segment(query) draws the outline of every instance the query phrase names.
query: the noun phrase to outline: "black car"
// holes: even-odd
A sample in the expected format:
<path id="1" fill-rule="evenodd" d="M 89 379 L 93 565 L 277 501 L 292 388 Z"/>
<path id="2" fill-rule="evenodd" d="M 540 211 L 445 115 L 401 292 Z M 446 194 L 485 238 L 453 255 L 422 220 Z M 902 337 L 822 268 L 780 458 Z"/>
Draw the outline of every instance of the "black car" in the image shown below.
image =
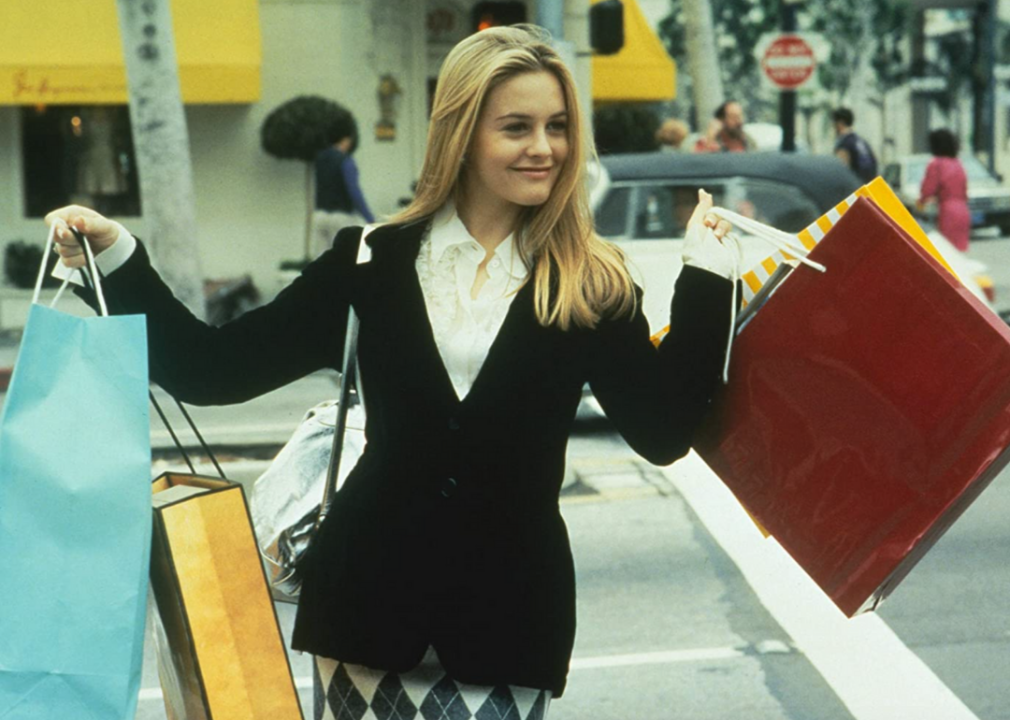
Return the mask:
<path id="1" fill-rule="evenodd" d="M 799 232 L 862 186 L 858 178 L 835 157 L 761 152 L 753 153 L 691 154 L 657 153 L 602 156 L 598 179 L 591 192 L 597 232 L 621 245 L 629 259 L 635 277 L 645 290 L 644 310 L 655 330 L 665 325 L 675 278 L 681 269 L 680 251 L 687 221 L 696 205 L 699 187 L 713 195 L 716 204 L 788 232 Z M 756 241 L 746 248 L 745 258 L 750 268 L 772 253 L 771 249 Z"/>
<path id="2" fill-rule="evenodd" d="M 682 238 L 686 221 L 697 201 L 697 189 L 703 188 L 713 195 L 716 204 L 750 215 L 782 230 L 797 233 L 861 186 L 859 179 L 835 157 L 762 152 L 757 153 L 680 154 L 664 153 L 613 155 L 600 158 L 606 179 L 594 194 L 597 231 L 605 237 L 633 239 Z"/>

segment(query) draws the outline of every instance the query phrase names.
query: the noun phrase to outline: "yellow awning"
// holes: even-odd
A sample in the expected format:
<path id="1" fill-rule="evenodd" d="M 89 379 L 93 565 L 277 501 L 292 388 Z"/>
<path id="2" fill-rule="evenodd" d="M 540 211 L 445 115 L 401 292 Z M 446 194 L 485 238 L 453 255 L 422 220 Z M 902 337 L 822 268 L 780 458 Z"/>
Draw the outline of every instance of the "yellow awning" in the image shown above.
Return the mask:
<path id="1" fill-rule="evenodd" d="M 598 102 L 650 102 L 672 100 L 676 95 L 676 66 L 658 37 L 650 27 L 636 0 L 623 0 L 625 41 L 623 49 L 615 55 L 592 57 L 592 73 L 593 101 Z M 591 0 L 594 5 L 602 0 Z"/>
<path id="2" fill-rule="evenodd" d="M 115 0 L 0 0 L 0 105 L 71 104 L 122 104 L 127 102 L 126 80 Z M 261 53 L 258 0 L 172 0 L 173 23 L 183 100 L 187 103 L 250 103 L 259 99 Z"/>

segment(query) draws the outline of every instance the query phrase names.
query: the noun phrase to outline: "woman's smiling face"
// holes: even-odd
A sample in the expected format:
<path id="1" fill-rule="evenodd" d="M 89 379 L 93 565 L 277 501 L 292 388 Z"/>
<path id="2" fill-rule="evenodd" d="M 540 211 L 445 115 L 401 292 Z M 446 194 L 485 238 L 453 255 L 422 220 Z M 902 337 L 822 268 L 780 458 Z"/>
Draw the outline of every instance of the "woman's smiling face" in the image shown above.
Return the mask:
<path id="1" fill-rule="evenodd" d="M 547 201 L 569 152 L 567 109 L 561 82 L 548 70 L 518 74 L 496 86 L 487 96 L 479 118 L 466 164 L 465 195 L 468 203 L 499 204 L 504 209 L 508 206 L 537 206 Z"/>

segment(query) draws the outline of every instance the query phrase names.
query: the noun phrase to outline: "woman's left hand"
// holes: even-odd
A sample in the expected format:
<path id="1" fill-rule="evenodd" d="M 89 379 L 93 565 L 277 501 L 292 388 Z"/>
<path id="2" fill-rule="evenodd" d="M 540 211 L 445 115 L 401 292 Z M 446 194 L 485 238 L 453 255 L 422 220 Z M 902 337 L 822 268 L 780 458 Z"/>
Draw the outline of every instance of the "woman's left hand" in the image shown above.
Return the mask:
<path id="1" fill-rule="evenodd" d="M 726 234 L 732 230 L 732 226 L 728 221 L 719 219 L 714 215 L 708 213 L 713 206 L 713 197 L 703 189 L 699 189 L 699 201 L 687 224 L 688 230 L 697 225 L 703 225 L 708 228 L 711 228 L 715 237 L 721 241 Z"/>
<path id="2" fill-rule="evenodd" d="M 681 252 L 684 264 L 704 269 L 726 278 L 733 278 L 739 271 L 741 263 L 741 256 L 739 244 L 723 240 L 733 228 L 728 221 L 720 219 L 710 212 L 713 206 L 713 197 L 703 190 L 699 190 L 699 202 L 687 224 L 685 239 Z"/>

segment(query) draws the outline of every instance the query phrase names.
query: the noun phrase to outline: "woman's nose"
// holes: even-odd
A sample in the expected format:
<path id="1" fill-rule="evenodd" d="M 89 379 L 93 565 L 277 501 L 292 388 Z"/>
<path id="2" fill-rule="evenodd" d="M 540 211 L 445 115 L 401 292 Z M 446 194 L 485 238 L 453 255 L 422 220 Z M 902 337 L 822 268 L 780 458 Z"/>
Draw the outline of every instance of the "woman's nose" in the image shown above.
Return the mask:
<path id="1" fill-rule="evenodd" d="M 535 131 L 530 145 L 527 151 L 530 155 L 539 157 L 551 155 L 551 146 L 545 129 L 540 129 Z"/>

